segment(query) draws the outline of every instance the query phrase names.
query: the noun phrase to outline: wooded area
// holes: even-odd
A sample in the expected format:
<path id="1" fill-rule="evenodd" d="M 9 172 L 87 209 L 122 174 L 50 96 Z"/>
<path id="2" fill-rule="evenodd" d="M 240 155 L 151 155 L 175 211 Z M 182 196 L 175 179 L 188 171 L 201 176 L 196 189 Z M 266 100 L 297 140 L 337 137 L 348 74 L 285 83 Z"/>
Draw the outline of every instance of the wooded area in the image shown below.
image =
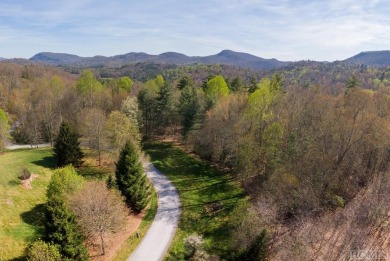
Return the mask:
<path id="1" fill-rule="evenodd" d="M 295 254 L 278 245 L 282 231 L 292 231 L 295 226 L 345 209 L 380 177 L 388 171 L 390 155 L 390 109 L 389 68 L 371 68 L 334 63 L 332 65 L 307 62 L 269 72 L 252 72 L 219 67 L 219 73 L 212 73 L 217 66 L 198 66 L 170 69 L 141 82 L 130 78 L 119 71 L 119 78 L 100 78 L 98 70 L 86 70 L 76 77 L 57 68 L 28 65 L 0 64 L 0 149 L 4 149 L 8 129 L 16 142 L 35 144 L 46 142 L 53 143 L 58 159 L 58 167 L 71 163 L 78 167 L 82 162 L 82 153 L 77 148 L 82 145 L 96 152 L 98 165 L 102 165 L 102 153 L 108 153 L 119 158 L 117 162 L 116 182 L 111 181 L 125 196 L 127 205 L 137 214 L 146 206 L 148 191 L 139 158 L 142 140 L 167 139 L 177 142 L 222 171 L 232 174 L 245 190 L 252 203 L 247 207 L 237 206 L 245 215 L 235 223 L 237 230 L 235 236 L 237 256 L 223 256 L 232 260 L 251 256 L 253 249 L 268 253 L 260 256 L 282 256 L 286 253 Z M 76 216 L 81 217 L 83 211 L 70 211 L 62 199 L 53 195 L 48 189 L 48 207 L 66 214 L 76 227 Z M 75 234 L 66 240 L 57 238 L 54 232 L 48 241 L 61 245 L 79 244 L 84 238 Z M 85 254 L 83 249 L 73 250 L 58 248 L 62 255 L 83 260 Z M 61 149 L 61 141 L 72 139 L 74 145 L 64 144 L 66 148 L 74 147 L 75 160 Z M 305 239 L 301 239 L 305 251 L 312 252 Z M 146 189 L 140 191 L 130 186 L 135 183 Z M 261 228 L 254 234 L 250 232 L 253 226 Z M 381 205 L 379 212 L 386 211 L 387 207 Z"/>

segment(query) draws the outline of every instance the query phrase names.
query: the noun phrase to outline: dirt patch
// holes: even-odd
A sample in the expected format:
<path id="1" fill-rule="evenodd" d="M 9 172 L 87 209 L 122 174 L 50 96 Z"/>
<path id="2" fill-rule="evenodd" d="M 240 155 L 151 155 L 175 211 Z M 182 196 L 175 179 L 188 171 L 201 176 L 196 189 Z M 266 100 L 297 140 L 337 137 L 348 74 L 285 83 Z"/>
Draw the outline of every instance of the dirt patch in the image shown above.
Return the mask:
<path id="1" fill-rule="evenodd" d="M 90 256 L 90 261 L 109 261 L 114 257 L 116 253 L 121 247 L 126 240 L 137 231 L 140 225 L 145 214 L 145 210 L 139 214 L 134 216 L 130 214 L 127 220 L 126 225 L 120 232 L 106 237 L 105 240 L 105 252 L 106 252 L 104 256 L 101 255 L 101 247 L 99 239 L 95 240 L 91 240 L 87 242 L 87 245 Z"/>
<path id="2" fill-rule="evenodd" d="M 4 202 L 5 205 L 9 205 L 12 206 L 14 204 L 12 199 L 5 199 Z"/>
<path id="3" fill-rule="evenodd" d="M 39 176 L 35 174 L 31 174 L 30 178 L 21 181 L 22 185 L 23 188 L 28 189 L 32 189 L 32 185 L 31 184 L 33 180 L 34 179 L 38 177 Z"/>

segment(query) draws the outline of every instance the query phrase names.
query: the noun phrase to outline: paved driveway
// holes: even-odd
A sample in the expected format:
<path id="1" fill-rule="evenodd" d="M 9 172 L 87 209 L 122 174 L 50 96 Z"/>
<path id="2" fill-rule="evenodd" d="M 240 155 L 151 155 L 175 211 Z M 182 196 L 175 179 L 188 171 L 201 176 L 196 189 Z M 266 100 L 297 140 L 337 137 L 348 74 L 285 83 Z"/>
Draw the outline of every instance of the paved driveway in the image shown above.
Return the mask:
<path id="1" fill-rule="evenodd" d="M 178 224 L 181 211 L 180 210 L 180 200 L 177 191 L 167 177 L 150 164 L 150 168 L 147 172 L 147 176 L 152 182 L 158 195 L 158 208 L 157 213 L 153 222 L 140 244 L 127 260 L 130 261 L 158 261 L 163 259 L 170 245 L 175 233 Z"/>

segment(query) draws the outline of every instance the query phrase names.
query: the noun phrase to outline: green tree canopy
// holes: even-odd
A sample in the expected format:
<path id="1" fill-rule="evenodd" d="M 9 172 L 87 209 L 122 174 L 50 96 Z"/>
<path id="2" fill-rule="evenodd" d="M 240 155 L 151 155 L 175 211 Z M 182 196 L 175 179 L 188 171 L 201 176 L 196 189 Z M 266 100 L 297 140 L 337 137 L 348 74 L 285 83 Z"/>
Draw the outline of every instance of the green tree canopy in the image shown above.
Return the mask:
<path id="1" fill-rule="evenodd" d="M 186 75 L 182 77 L 179 81 L 177 86 L 179 90 L 181 90 L 188 86 L 192 87 L 194 86 L 194 82 L 192 78 L 190 76 Z"/>
<path id="2" fill-rule="evenodd" d="M 78 135 L 74 128 L 69 124 L 65 122 L 61 124 L 59 133 L 54 142 L 54 152 L 57 162 L 57 166 L 60 167 L 70 164 L 72 164 L 75 166 L 80 166 L 82 163 L 83 154 L 81 150 L 79 141 L 78 140 Z"/>
<path id="3" fill-rule="evenodd" d="M 76 191 L 83 186 L 84 179 L 77 173 L 73 166 L 69 165 L 68 166 L 56 170 L 53 175 L 47 189 L 47 194 L 48 198 L 49 198 L 55 195 L 64 196 L 71 194 Z"/>
<path id="4" fill-rule="evenodd" d="M 61 261 L 62 259 L 59 250 L 57 246 L 40 240 L 37 241 L 31 244 L 27 250 L 27 260 L 30 261 Z"/>
<path id="5" fill-rule="evenodd" d="M 193 86 L 186 86 L 185 88 L 181 90 L 181 94 L 179 100 L 179 112 L 181 116 L 181 123 L 183 128 L 181 133 L 185 136 L 192 127 L 194 124 L 197 116 L 200 110 L 200 106 L 198 94 L 196 90 Z"/>
<path id="6" fill-rule="evenodd" d="M 238 91 L 242 91 L 244 86 L 243 82 L 241 78 L 242 77 L 235 77 L 232 81 L 230 85 L 230 90 L 234 92 Z"/>
<path id="7" fill-rule="evenodd" d="M 85 94 L 89 92 L 98 92 L 102 90 L 103 90 L 103 85 L 98 81 L 90 70 L 84 70 L 81 75 L 79 79 L 77 80 L 76 87 L 77 91 L 82 94 Z"/>
<path id="8" fill-rule="evenodd" d="M 118 111 L 113 111 L 108 117 L 106 123 L 106 132 L 107 138 L 111 147 L 115 152 L 119 152 L 120 149 L 125 145 L 126 141 L 130 141 L 138 147 L 140 145 L 141 137 L 137 124 L 136 126 L 133 121 L 123 113 Z"/>
<path id="9" fill-rule="evenodd" d="M 47 196 L 48 198 L 46 206 L 46 221 L 45 225 L 46 235 L 45 240 L 59 246 L 59 249 L 63 257 L 73 260 L 88 260 L 88 254 L 86 249 L 83 244 L 84 238 L 80 231 L 76 221 L 76 217 L 72 211 L 68 207 L 67 201 L 68 197 L 79 189 L 80 189 L 83 184 L 83 180 L 81 176 L 80 177 L 72 166 L 69 166 L 55 171 L 49 184 L 47 191 Z"/>
<path id="10" fill-rule="evenodd" d="M 128 141 L 125 145 L 121 151 L 118 162 L 116 164 L 116 170 L 115 172 L 117 185 L 122 194 L 126 199 L 127 205 L 136 213 L 140 213 L 146 206 L 148 202 L 150 194 L 146 176 L 143 170 L 141 162 L 139 158 L 137 149 L 132 143 Z"/>
<path id="11" fill-rule="evenodd" d="M 351 77 L 347 79 L 346 83 L 345 83 L 347 90 L 359 87 L 360 85 L 360 80 L 359 82 L 358 78 L 355 75 L 351 76 Z"/>
<path id="12" fill-rule="evenodd" d="M 133 125 L 139 127 L 139 106 L 137 97 L 127 97 L 126 100 L 122 101 L 121 109 L 121 113 L 122 112 L 129 118 Z"/>
<path id="13" fill-rule="evenodd" d="M 173 86 L 169 83 L 165 83 L 160 89 L 156 98 L 156 112 L 158 116 L 157 121 L 159 126 L 157 127 L 162 128 L 163 128 L 170 125 L 170 124 L 174 118 L 173 115 L 175 111 L 174 108 Z"/>
<path id="14" fill-rule="evenodd" d="M 227 84 L 224 79 L 221 75 L 217 75 L 208 81 L 206 84 L 205 94 L 210 100 L 213 105 L 217 102 L 218 99 L 224 97 L 228 96 L 229 92 L 230 92 Z"/>
<path id="15" fill-rule="evenodd" d="M 128 92 L 131 91 L 132 88 L 134 83 L 129 77 L 125 76 L 119 79 L 117 84 L 120 90 Z"/>
<path id="16" fill-rule="evenodd" d="M 96 104 L 97 98 L 97 97 L 104 89 L 103 85 L 98 81 L 90 70 L 84 70 L 81 75 L 76 84 L 76 89 L 79 94 L 81 94 L 82 99 L 83 107 L 92 107 Z"/>

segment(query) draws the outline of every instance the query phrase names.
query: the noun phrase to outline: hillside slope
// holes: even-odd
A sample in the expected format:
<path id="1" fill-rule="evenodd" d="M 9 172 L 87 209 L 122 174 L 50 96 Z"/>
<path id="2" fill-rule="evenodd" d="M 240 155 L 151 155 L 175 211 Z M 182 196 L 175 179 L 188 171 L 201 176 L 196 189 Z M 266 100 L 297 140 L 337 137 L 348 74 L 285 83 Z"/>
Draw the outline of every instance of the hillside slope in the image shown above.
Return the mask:
<path id="1" fill-rule="evenodd" d="M 390 215 L 390 208 L 388 203 L 390 199 L 390 180 L 387 173 L 382 173 L 379 177 L 375 177 L 367 188 L 361 191 L 345 208 L 341 208 L 335 212 L 326 213 L 320 217 L 303 219 L 290 226 L 280 227 L 276 237 L 273 240 L 271 260 L 355 260 L 352 255 L 376 255 L 375 260 L 387 260 L 390 256 L 390 235 L 389 231 Z M 359 258 L 366 260 L 371 258 Z"/>
<path id="2" fill-rule="evenodd" d="M 390 52 L 389 50 L 385 50 L 383 51 L 376 51 L 362 52 L 356 55 L 345 60 L 345 61 L 350 63 L 361 64 L 369 66 L 389 66 L 390 64 Z"/>

